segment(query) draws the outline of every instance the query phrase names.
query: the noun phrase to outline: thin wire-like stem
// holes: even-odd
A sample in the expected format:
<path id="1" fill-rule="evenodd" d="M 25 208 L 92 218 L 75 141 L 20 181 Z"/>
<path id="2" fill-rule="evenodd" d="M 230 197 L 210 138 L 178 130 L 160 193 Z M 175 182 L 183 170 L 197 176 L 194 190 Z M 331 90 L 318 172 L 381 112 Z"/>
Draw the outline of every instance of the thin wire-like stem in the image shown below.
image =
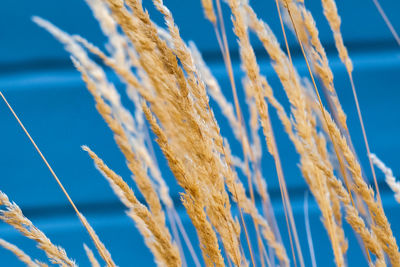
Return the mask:
<path id="1" fill-rule="evenodd" d="M 226 257 L 227 263 L 228 261 L 228 266 L 231 267 L 233 267 L 232 261 L 231 261 L 230 257 Z M 229 255 L 228 254 L 226 250 L 225 246 L 223 246 L 224 251 L 225 255 Z"/>
<path id="2" fill-rule="evenodd" d="M 247 151 L 246 147 L 250 147 L 248 139 L 247 133 L 246 131 L 244 137 L 241 132 L 241 139 L 242 147 L 244 154 L 245 161 L 244 163 L 246 167 L 245 172 L 246 170 L 246 175 L 248 180 L 252 202 L 255 204 L 253 189 L 251 181 L 251 177 L 249 168 L 249 164 L 247 156 L 247 152 L 248 152 L 252 161 L 254 162 L 254 156 L 252 150 L 250 149 Z M 254 220 L 253 221 L 256 229 L 256 233 L 258 241 L 258 245 L 261 263 L 262 267 L 265 267 L 264 258 L 263 260 L 262 255 L 266 253 L 259 231 L 258 223 Z M 228 68 L 229 63 L 226 57 L 226 52 L 223 44 L 222 43 L 221 36 L 217 24 L 213 24 L 216 36 L 224 61 L 226 67 Z M 222 16 L 222 12 L 220 12 L 220 8 L 218 8 L 218 13 L 221 21 L 223 20 Z M 240 122 L 241 128 L 240 126 L 240 131 L 242 131 L 243 125 L 242 121 Z M 259 175 L 257 175 L 257 179 L 260 179 Z M 265 200 L 263 200 L 263 205 L 265 204 Z"/>
<path id="3" fill-rule="evenodd" d="M 93 229 L 91 229 L 86 220 L 79 211 L 66 190 L 56 174 L 37 145 L 13 109 L 2 92 L 0 90 L 0 96 L 3 100 L 22 129 L 32 144 L 43 161 L 47 167 L 61 189 L 76 213 L 79 219 L 89 234 L 92 240 L 95 244 L 97 248 L 101 246 L 100 241 L 93 233 Z M 107 264 L 107 266 L 115 266 L 111 259 L 106 255 L 104 253 L 100 248 L 98 251 Z"/>
<path id="4" fill-rule="evenodd" d="M 380 4 L 378 0 L 372 0 L 378 11 L 385 22 L 391 33 L 399 46 L 400 46 L 400 38 L 393 26 L 385 12 Z"/>
<path id="5" fill-rule="evenodd" d="M 266 262 L 268 267 L 275 266 L 275 263 L 273 266 L 271 263 L 270 258 L 273 258 L 273 255 L 270 256 L 268 255 L 266 250 L 264 248 L 263 253 L 264 257 L 266 260 Z"/>
<path id="6" fill-rule="evenodd" d="M 182 261 L 182 265 L 183 267 L 187 267 L 188 266 L 186 260 L 181 242 L 179 236 L 179 234 L 177 228 L 176 222 L 172 214 L 173 211 L 171 210 L 174 208 L 168 208 L 167 206 L 166 210 L 167 216 L 171 226 L 172 231 L 178 247 L 181 257 Z"/>
<path id="7" fill-rule="evenodd" d="M 303 45 L 298 35 L 297 28 L 294 22 L 289 6 L 287 6 L 288 13 L 291 20 L 291 22 L 294 28 L 295 34 L 300 45 L 301 50 L 306 62 L 307 68 L 312 81 L 313 86 L 317 97 L 322 114 L 326 124 L 327 126 L 328 124 L 325 112 L 319 92 L 317 87 L 316 84 L 309 62 L 305 53 Z M 339 154 L 339 151 L 335 142 L 332 134 L 329 128 L 328 129 L 328 133 L 333 144 L 336 156 L 337 156 L 343 177 L 349 193 L 351 197 L 351 194 L 350 187 L 345 170 L 343 161 Z M 354 201 L 352 198 L 352 202 L 354 203 Z"/>
<path id="8" fill-rule="evenodd" d="M 327 126 L 328 122 L 319 92 L 308 60 L 306 55 L 304 49 L 302 42 L 299 37 L 296 26 L 294 22 L 293 17 L 291 13 L 289 5 L 286 5 L 287 10 L 292 24 L 294 29 L 297 40 L 298 41 L 304 58 L 306 62 L 307 68 L 318 100 L 322 115 Z M 332 142 L 335 153 L 338 160 L 341 172 L 351 200 L 353 207 L 355 207 L 354 201 L 352 196 L 343 161 L 338 149 L 332 133 L 329 127 L 327 127 L 329 136 Z M 365 247 L 368 257 L 370 263 L 372 262 L 370 257 L 369 252 L 367 247 Z M 335 238 L 333 231 L 332 232 L 332 238 Z M 329 221 L 328 223 L 332 225 L 331 221 L 328 217 Z"/>
<path id="9" fill-rule="evenodd" d="M 311 260 L 312 264 L 312 267 L 316 267 L 317 266 L 316 263 L 315 255 L 313 243 L 311 230 L 310 228 L 309 215 L 308 196 L 308 192 L 305 193 L 304 202 L 304 207 L 303 205 L 304 211 L 305 225 L 306 229 L 307 239 L 309 247 Z"/>
<path id="10" fill-rule="evenodd" d="M 279 4 L 278 0 L 275 0 L 276 5 L 281 26 L 286 48 L 289 59 L 290 64 L 293 66 L 293 63 L 289 46 L 287 39 L 286 32 L 284 26 Z M 304 266 L 304 262 L 301 250 L 299 243 L 297 232 L 294 236 L 294 237 L 296 244 L 297 251 L 298 253 L 301 266 Z M 292 68 L 289 68 L 289 72 L 293 75 L 292 70 Z M 295 258 L 294 256 L 294 260 L 297 260 Z M 296 266 L 296 261 L 294 262 Z"/>
<path id="11" fill-rule="evenodd" d="M 22 129 L 26 135 L 29 139 L 49 170 L 59 186 L 67 198 L 73 208 L 78 215 L 80 218 L 79 214 L 80 214 L 77 208 L 72 200 L 64 187 L 52 168 L 48 162 L 35 142 L 21 121 L 7 100 L 1 91 L 0 90 L 0 95 L 3 100 Z"/>
<path id="12" fill-rule="evenodd" d="M 213 23 L 213 27 L 215 32 L 219 47 L 223 57 L 226 67 L 228 63 L 226 59 L 225 50 L 223 46 L 221 36 L 218 27 L 217 23 Z M 265 267 L 264 259 L 262 258 L 261 254 L 267 255 L 266 250 L 259 233 L 259 229 L 256 225 L 257 224 L 254 220 L 259 247 L 259 248 L 260 259 L 262 267 Z M 244 137 L 245 137 L 242 143 L 243 145 L 243 151 L 245 147 L 250 147 L 247 134 L 246 132 Z M 245 154 L 245 155 L 246 174 L 248 179 L 251 179 L 249 175 L 249 169 L 247 157 L 247 154 Z M 252 162 L 255 162 L 254 157 L 255 159 L 254 154 L 250 148 L 249 151 L 249 155 Z M 267 199 L 263 199 L 263 203 L 262 204 L 264 208 L 267 203 Z M 220 20 L 222 20 L 222 12 L 218 12 Z M 259 171 L 257 171 L 257 179 L 261 179 L 260 174 L 259 176 Z M 275 232 L 277 234 L 279 239 L 280 239 L 279 230 Z M 275 218 L 270 218 L 275 221 L 273 221 L 276 225 Z M 243 142 L 246 142 L 245 145 Z M 258 165 L 257 168 L 259 168 Z"/>
<path id="13" fill-rule="evenodd" d="M 284 38 L 286 48 L 290 63 L 291 64 L 293 65 L 292 59 L 288 43 L 286 35 L 286 31 L 284 30 L 284 26 L 282 17 L 278 0 L 275 0 L 278 13 L 279 18 L 282 31 Z M 295 254 L 294 256 L 293 242 L 292 239 L 290 232 L 289 231 L 289 236 L 291 245 L 294 262 L 295 266 L 297 266 Z M 291 71 L 291 68 L 290 69 Z"/>
<path id="14" fill-rule="evenodd" d="M 179 215 L 175 209 L 174 210 L 173 208 L 172 213 L 176 221 L 178 228 L 180 231 L 184 240 L 184 241 L 188 248 L 192 257 L 196 267 L 200 267 L 201 265 L 196 253 L 189 238 L 185 229 L 179 216 Z"/>
<path id="15" fill-rule="evenodd" d="M 366 132 L 360 107 L 357 94 L 354 83 L 352 73 L 348 71 L 348 75 L 350 80 L 351 85 L 355 103 L 356 103 L 356 107 L 358 116 L 362 131 L 364 141 L 371 170 L 373 177 L 374 183 L 376 190 L 378 202 L 379 202 L 382 207 L 382 203 L 378 184 L 375 171 L 371 157 L 369 155 L 371 154 Z"/>
<path id="16" fill-rule="evenodd" d="M 286 48 L 290 63 L 293 65 L 293 63 L 289 46 L 287 39 L 286 33 L 282 16 L 280 9 L 280 6 L 278 0 L 275 0 L 276 5 L 280 22 L 281 27 L 283 36 L 284 38 Z"/>
<path id="17" fill-rule="evenodd" d="M 187 264 L 179 234 L 176 228 L 178 223 L 178 227 L 181 232 L 185 230 L 181 222 L 180 225 L 176 220 L 176 216 L 179 220 L 179 215 L 175 216 L 176 213 L 175 206 L 174 207 L 173 203 L 171 207 L 167 207 L 167 211 L 168 219 L 171 225 L 172 230 L 174 237 L 177 242 L 177 244 L 182 256 L 182 261 L 184 266 L 187 266 Z M 159 169 L 158 161 L 157 160 L 152 142 L 150 138 L 149 130 L 147 124 L 144 124 L 145 139 L 148 146 L 149 146 L 149 150 L 155 164 L 158 169 Z M 185 238 L 185 243 L 188 247 L 192 258 L 196 266 L 196 267 L 200 267 L 200 264 L 195 252 L 194 251 L 190 240 L 188 237 L 187 241 Z"/>
<path id="18" fill-rule="evenodd" d="M 287 40 L 286 36 L 286 32 L 285 32 L 282 18 L 279 5 L 278 0 L 276 0 L 276 4 L 279 17 L 281 26 L 283 30 L 282 32 L 283 32 L 285 43 L 287 50 L 288 56 L 291 63 L 292 65 L 292 60 L 290 51 Z M 297 263 L 296 258 L 294 252 L 292 237 L 290 230 L 290 229 L 288 230 L 289 234 L 289 238 L 291 246 L 292 254 L 294 262 L 294 265 L 297 266 Z M 288 224 L 287 217 L 286 219 L 286 223 Z M 289 226 L 288 227 L 289 229 Z"/>
<path id="19" fill-rule="evenodd" d="M 242 115 L 237 95 L 236 85 L 234 79 L 232 66 L 226 34 L 223 16 L 220 1 L 218 0 L 216 2 L 218 14 L 221 30 L 223 49 L 223 53 L 224 59 L 231 85 L 233 95 L 236 114 L 240 125 L 240 130 L 243 148 L 243 152 L 245 159 L 246 168 L 249 169 L 247 155 L 247 150 L 245 146 L 244 141 L 245 130 L 242 121 Z M 255 262 L 250 240 L 245 223 L 241 209 L 239 204 L 239 210 L 242 222 L 244 226 L 245 233 L 247 242 L 249 247 L 250 255 L 253 266 L 255 266 Z M 255 203 L 254 196 L 254 192 L 252 184 L 251 177 L 247 174 L 249 189 L 250 193 L 252 202 Z M 255 222 L 257 237 L 260 246 L 260 236 L 257 223 Z M 261 261 L 264 267 L 264 262 L 262 259 Z"/>
<path id="20" fill-rule="evenodd" d="M 354 100 L 356 104 L 356 107 L 359 120 L 362 131 L 363 136 L 363 140 L 367 151 L 367 154 L 371 171 L 373 176 L 374 183 L 377 194 L 378 203 L 382 206 L 382 202 L 381 200 L 379 187 L 378 185 L 375 171 L 371 158 L 369 157 L 370 153 L 369 143 L 367 137 L 365 129 L 361 111 L 359 104 L 358 98 L 353 79 L 352 73 L 348 70 L 347 72 L 349 77 L 352 89 Z M 372 262 L 370 254 L 367 248 L 365 246 L 366 255 L 369 262 L 370 263 Z M 350 141 L 351 146 L 352 144 L 349 132 L 347 128 L 347 133 L 349 137 Z"/>
<path id="21" fill-rule="evenodd" d="M 271 129 L 271 141 L 273 145 L 274 150 L 273 155 L 274 160 L 281 192 L 282 200 L 285 213 L 285 217 L 288 228 L 290 229 L 288 219 L 288 217 L 293 231 L 293 235 L 296 247 L 297 252 L 299 257 L 300 266 L 305 267 L 301 248 L 297 232 L 295 221 L 293 215 L 292 208 L 290 204 L 289 194 L 288 193 L 286 184 L 283 173 L 282 167 L 278 150 L 276 142 L 273 131 Z M 293 247 L 292 241 L 291 239 L 292 250 L 295 266 L 297 266 L 296 259 Z M 272 129 L 271 123 L 269 119 L 269 127 Z M 289 236 L 291 240 L 290 234 L 289 230 Z"/>

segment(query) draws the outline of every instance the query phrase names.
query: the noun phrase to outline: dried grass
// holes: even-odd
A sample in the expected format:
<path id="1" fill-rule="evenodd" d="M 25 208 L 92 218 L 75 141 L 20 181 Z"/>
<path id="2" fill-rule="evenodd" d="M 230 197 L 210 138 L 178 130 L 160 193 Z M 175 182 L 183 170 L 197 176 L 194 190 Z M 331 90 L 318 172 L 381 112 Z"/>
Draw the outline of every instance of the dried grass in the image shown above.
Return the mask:
<path id="1" fill-rule="evenodd" d="M 377 266 L 400 266 L 400 255 L 397 243 L 381 204 L 377 185 L 376 192 L 365 182 L 357 155 L 352 145 L 345 114 L 335 90 L 334 77 L 313 16 L 306 8 L 303 1 L 276 0 L 287 52 L 284 52 L 268 24 L 259 18 L 247 1 L 231 0 L 226 1 L 232 14 L 233 29 L 239 44 L 240 59 L 244 73 L 243 86 L 249 113 L 248 124 L 242 112 L 235 81 L 220 1 L 205 0 L 201 1 L 206 19 L 213 25 L 231 84 L 234 105 L 230 102 L 193 43 L 185 43 L 170 11 L 161 0 L 151 1 L 164 18 L 165 28 L 156 25 L 139 0 L 86 0 L 108 41 L 106 53 L 80 36 L 71 36 L 43 19 L 35 17 L 34 21 L 55 36 L 64 46 L 94 99 L 97 110 L 113 133 L 115 141 L 125 158 L 133 179 L 144 199 L 143 204 L 125 180 L 114 172 L 87 145 L 83 147 L 127 209 L 127 214 L 134 222 L 159 266 L 187 266 L 179 234 L 181 233 L 196 265 L 202 265 L 181 222 L 157 162 L 147 128 L 149 124 L 177 182 L 183 190 L 180 194 L 182 203 L 196 231 L 205 266 L 246 266 L 251 265 L 272 266 L 287 266 L 291 264 L 277 226 L 261 164 L 263 157 L 262 145 L 259 133 L 262 127 L 267 150 L 274 161 L 280 189 L 292 254 L 292 265 L 305 266 L 280 156 L 271 121 L 270 108 L 275 111 L 299 156 L 299 168 L 321 212 L 321 220 L 330 240 L 336 266 L 346 266 L 348 243 L 344 229 L 343 217 L 352 228 L 366 250 L 369 264 Z M 0 214 L 1 219 L 38 243 L 38 247 L 45 251 L 51 262 L 63 266 L 76 266 L 63 249 L 55 245 L 23 215 L 20 209 L 1 192 L 0 201 L 5 208 Z M 332 30 L 337 49 L 350 77 L 368 154 L 369 150 L 352 76 L 353 66 L 340 31 L 340 20 L 334 0 L 322 0 L 325 15 Z M 289 111 L 274 97 L 274 90 L 260 70 L 250 39 L 250 31 L 258 37 L 269 57 L 290 105 Z M 302 78 L 293 64 L 282 15 L 287 16 L 288 23 L 294 32 L 304 55 L 312 83 L 311 88 Z M 122 105 L 121 97 L 101 66 L 93 60 L 92 56 L 100 58 L 121 79 L 134 106 L 132 113 Z M 242 154 L 232 154 L 228 140 L 222 136 L 219 125 L 210 104 L 209 96 L 213 99 L 228 123 L 235 139 L 242 147 Z M 110 254 L 87 221 L 70 201 L 93 240 L 97 250 L 108 266 L 115 266 Z M 371 154 L 371 160 L 385 173 L 387 182 L 395 193 L 396 200 L 400 202 L 400 187 L 387 167 Z M 29 266 L 46 266 L 32 259 L 12 244 L 0 239 L 0 245 L 11 251 Z M 325 108 L 313 76 L 318 77 L 326 90 L 328 103 L 332 103 L 332 114 Z M 92 267 L 100 266 L 92 251 L 83 245 Z M 245 215 L 253 220 L 257 244 L 246 225 Z M 306 228 L 310 250 L 313 251 L 309 221 L 306 216 Z M 256 204 L 256 194 L 262 198 L 262 213 Z M 247 241 L 248 251 L 243 248 L 243 232 Z M 247 178 L 247 188 L 243 185 L 242 176 Z M 330 155 L 330 147 L 334 147 L 335 155 Z M 239 210 L 240 222 L 234 211 Z M 258 246 L 258 256 L 252 247 Z M 167 213 L 168 225 L 166 221 L 164 208 Z M 336 160 L 340 168 L 336 170 Z"/>
<path id="2" fill-rule="evenodd" d="M 32 260 L 30 256 L 16 246 L 10 243 L 3 239 L 0 239 L 0 247 L 1 245 L 4 249 L 8 250 L 14 254 L 18 259 L 29 267 L 47 267 L 48 265 L 37 260 Z"/>
<path id="3" fill-rule="evenodd" d="M 0 205 L 4 207 L 0 212 L 0 219 L 13 227 L 23 235 L 30 239 L 36 241 L 38 248 L 44 251 L 49 259 L 52 263 L 57 264 L 61 266 L 70 266 L 74 267 L 77 266 L 75 262 L 68 257 L 64 249 L 60 247 L 53 244 L 47 237 L 44 233 L 34 226 L 32 222 L 24 216 L 20 208 L 16 204 L 9 201 L 8 197 L 4 193 L 0 191 Z"/>
<path id="4" fill-rule="evenodd" d="M 161 224 L 157 221 L 157 216 L 152 213 L 141 203 L 138 200 L 133 192 L 120 176 L 119 176 L 105 165 L 103 161 L 92 151 L 87 147 L 83 145 L 83 150 L 87 151 L 92 159 L 93 159 L 96 166 L 104 175 L 110 183 L 116 194 L 129 209 L 128 215 L 134 220 L 145 239 L 147 244 L 154 254 L 157 263 L 166 265 L 167 266 L 180 266 L 181 262 L 178 250 L 175 244 L 172 243 L 170 234 L 166 227 Z"/>
<path id="5" fill-rule="evenodd" d="M 376 166 L 384 173 L 386 182 L 394 193 L 394 194 L 396 201 L 400 203 L 400 182 L 396 180 L 391 169 L 384 164 L 375 154 L 370 154 L 370 157 L 375 166 Z"/>
<path id="6" fill-rule="evenodd" d="M 100 265 L 95 256 L 92 250 L 85 244 L 84 245 L 84 249 L 88 258 L 90 262 L 92 267 L 100 267 Z"/>

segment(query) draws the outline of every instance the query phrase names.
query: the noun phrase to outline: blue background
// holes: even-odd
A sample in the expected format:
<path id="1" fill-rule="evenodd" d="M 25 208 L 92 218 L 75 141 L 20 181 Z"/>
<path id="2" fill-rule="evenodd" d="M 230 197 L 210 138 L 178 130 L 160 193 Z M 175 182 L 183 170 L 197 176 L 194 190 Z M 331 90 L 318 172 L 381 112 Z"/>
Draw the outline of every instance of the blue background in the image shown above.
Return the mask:
<path id="1" fill-rule="evenodd" d="M 0 12 L 0 87 L 51 164 L 80 210 L 85 214 L 109 249 L 116 263 L 122 266 L 154 265 L 153 259 L 133 224 L 124 213 L 124 209 L 102 176 L 97 172 L 88 156 L 79 147 L 84 144 L 89 145 L 113 169 L 130 181 L 124 159 L 115 144 L 111 132 L 96 111 L 92 99 L 61 45 L 46 32 L 31 21 L 31 16 L 37 15 L 49 20 L 67 32 L 79 34 L 100 46 L 105 41 L 84 0 L 56 1 L 3 0 Z M 371 148 L 383 161 L 393 168 L 395 175 L 400 173 L 399 107 L 400 93 L 398 89 L 400 69 L 400 50 L 371 1 L 354 0 L 350 1 L 338 0 L 337 5 L 342 18 L 342 32 L 355 66 L 354 76 Z M 19 205 L 27 216 L 56 243 L 64 247 L 70 257 L 76 259 L 81 266 L 89 266 L 81 243 L 92 244 L 66 199 L 35 151 L 3 103 L 0 103 L 0 166 L 1 172 L 0 189 Z M 228 98 L 232 99 L 229 83 L 212 27 L 204 18 L 199 0 L 185 1 L 170 0 L 165 3 L 171 10 L 185 40 L 193 40 L 200 49 L 206 61 L 219 81 Z M 306 1 L 306 5 L 313 12 L 335 76 L 335 84 L 342 104 L 348 116 L 348 124 L 356 147 L 367 174 L 370 173 L 349 82 L 343 66 L 338 59 L 329 27 L 323 15 L 320 1 Z M 305 234 L 303 210 L 304 193 L 308 190 L 297 168 L 298 157 L 276 118 L 275 112 L 271 112 L 298 230 L 307 267 L 311 265 Z M 320 213 L 310 197 L 310 219 L 318 266 L 334 266 L 330 244 L 320 221 Z M 279 225 L 289 254 L 290 253 L 278 184 L 272 161 L 269 155 L 263 157 L 263 168 Z M 384 182 L 381 173 L 377 171 L 384 205 L 395 235 L 400 237 L 399 206 Z M 280 40 L 282 36 L 274 0 L 252 2 L 255 10 L 270 26 Z M 0 237 L 16 244 L 33 256 L 44 259 L 44 254 L 35 249 L 34 244 L 6 225 L 0 223 Z M 268 57 L 254 37 L 254 46 L 262 72 L 266 74 L 280 100 L 285 101 L 281 86 L 270 65 Z M 171 193 L 184 220 L 185 225 L 194 241 L 194 230 L 179 204 L 178 193 L 179 189 L 166 167 L 164 158 L 158 153 L 162 168 L 171 187 Z M 353 233 L 345 222 L 350 247 L 348 253 L 348 263 L 367 265 Z M 241 74 L 236 41 L 231 30 L 229 16 L 225 15 L 237 84 L 241 84 Z M 380 0 L 395 28 L 400 30 L 399 1 Z M 295 63 L 302 75 L 307 76 L 304 62 L 294 38 L 290 34 L 289 39 Z M 0 248 L 1 266 L 20 266 L 14 255 Z M 149 0 L 143 0 L 154 20 L 162 24 L 161 16 L 154 11 Z M 215 109 L 223 134 L 229 136 L 227 125 L 219 111 Z M 240 145 L 232 141 L 233 150 L 240 153 Z M 243 94 L 240 89 L 239 96 L 243 100 Z"/>

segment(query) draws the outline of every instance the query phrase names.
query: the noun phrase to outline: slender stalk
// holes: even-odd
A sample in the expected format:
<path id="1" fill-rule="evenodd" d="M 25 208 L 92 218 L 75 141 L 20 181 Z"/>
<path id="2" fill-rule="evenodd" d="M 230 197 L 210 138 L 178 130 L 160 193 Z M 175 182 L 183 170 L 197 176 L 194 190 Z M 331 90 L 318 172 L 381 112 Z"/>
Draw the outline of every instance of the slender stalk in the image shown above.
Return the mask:
<path id="1" fill-rule="evenodd" d="M 188 236 L 180 218 L 179 215 L 175 209 L 173 209 L 172 212 L 178 226 L 178 230 L 179 229 L 186 244 L 191 254 L 196 267 L 200 267 L 201 265 L 199 260 L 194 249 L 190 240 Z"/>
<path id="2" fill-rule="evenodd" d="M 308 195 L 307 191 L 305 194 L 304 201 L 304 208 L 303 206 L 304 211 L 305 225 L 306 227 L 307 239 L 309 247 L 311 260 L 312 264 L 312 267 L 317 267 L 316 262 L 314 248 L 313 244 L 312 235 L 310 227 L 309 216 Z"/>
<path id="3" fill-rule="evenodd" d="M 180 240 L 177 228 L 176 223 L 172 214 L 172 208 L 168 208 L 167 206 L 166 210 L 167 216 L 171 226 L 172 232 L 177 244 L 181 257 L 182 261 L 182 265 L 183 267 L 187 267 L 187 264 L 183 249 L 182 247 L 181 240 Z"/>
<path id="4" fill-rule="evenodd" d="M 298 35 L 297 28 L 294 22 L 293 17 L 291 13 L 289 5 L 285 1 L 285 7 L 287 8 L 289 16 L 295 32 L 296 37 L 299 43 L 303 56 L 305 59 L 308 71 L 311 78 L 312 82 L 319 104 L 326 125 L 328 125 L 328 123 L 325 112 L 319 92 L 315 82 L 314 76 L 313 76 L 309 62 L 306 56 L 302 42 L 299 37 Z M 346 185 L 353 207 L 355 207 L 354 201 L 351 193 L 350 186 L 349 182 L 347 178 L 346 172 L 343 161 L 338 149 L 337 145 L 329 127 L 328 128 L 328 133 L 332 142 L 337 159 L 338 159 L 342 175 Z M 366 248 L 368 256 L 369 262 L 371 262 L 371 259 L 369 255 L 368 249 Z M 332 238 L 335 238 L 334 234 L 332 234 Z M 332 224 L 330 219 L 328 223 Z"/>
<path id="5" fill-rule="evenodd" d="M 345 66 L 349 77 L 356 106 L 357 112 L 361 127 L 365 146 L 366 148 L 370 166 L 374 182 L 378 200 L 378 201 L 382 206 L 381 200 L 380 193 L 375 173 L 371 159 L 369 157 L 370 151 L 365 129 L 360 107 L 356 91 L 352 74 L 353 70 L 353 65 L 346 48 L 344 44 L 342 35 L 340 31 L 340 20 L 334 0 L 322 0 L 324 11 L 325 16 L 329 23 L 331 29 L 333 33 L 337 50 L 340 58 L 342 62 Z M 378 1 L 374 1 L 375 5 L 377 5 L 378 9 L 384 13 L 382 7 L 381 9 Z M 345 127 L 349 136 L 350 136 L 347 126 Z M 386 16 L 382 16 L 388 20 Z"/>
<path id="6" fill-rule="evenodd" d="M 54 178 L 66 197 L 76 213 L 79 219 L 88 232 L 98 251 L 103 259 L 107 264 L 107 266 L 116 266 L 108 252 L 103 248 L 104 246 L 96 235 L 91 227 L 83 216 L 79 211 L 69 195 L 56 174 L 37 145 L 21 121 L 7 100 L 2 92 L 0 90 L 0 96 L 3 100 L 14 117 L 34 147 Z"/>
<path id="7" fill-rule="evenodd" d="M 386 14 L 385 12 L 381 6 L 378 0 L 372 0 L 378 11 L 385 22 L 391 33 L 395 39 L 398 45 L 400 46 L 400 38 L 393 26 Z"/>
<path id="8" fill-rule="evenodd" d="M 287 39 L 286 33 L 283 22 L 282 16 L 279 5 L 278 0 L 276 0 L 276 5 L 280 22 L 281 27 L 284 38 L 286 48 L 289 59 L 290 64 L 293 66 L 293 63 L 289 47 Z M 297 233 L 294 236 L 294 238 L 296 243 L 297 251 L 299 256 L 300 262 L 301 265 L 304 266 L 304 262 L 303 257 L 301 251 L 301 247 L 299 250 L 300 245 L 299 244 Z M 289 68 L 289 72 L 293 75 L 292 70 L 293 69 Z"/>
<path id="9" fill-rule="evenodd" d="M 242 115 L 237 95 L 236 85 L 234 79 L 232 66 L 226 33 L 225 28 L 222 10 L 219 0 L 216 0 L 217 7 L 221 30 L 223 43 L 224 57 L 225 64 L 227 69 L 231 85 L 232 92 L 234 97 L 234 102 L 236 114 L 240 125 L 240 133 L 242 141 L 243 152 L 245 159 L 246 168 L 246 172 L 249 173 L 248 169 L 247 150 L 244 144 L 244 140 L 245 130 L 242 122 Z M 239 205 L 239 209 L 242 222 L 243 223 L 247 242 L 249 247 L 250 255 L 253 266 L 255 265 L 254 257 L 250 240 L 240 206 Z M 253 204 L 255 203 L 254 196 L 254 192 L 250 175 L 247 175 L 250 194 Z M 257 223 L 255 222 L 256 231 L 258 240 L 260 241 L 260 237 Z"/>
<path id="10" fill-rule="evenodd" d="M 372 160 L 369 156 L 371 154 L 366 132 L 360 107 L 357 94 L 354 83 L 352 73 L 348 70 L 348 74 L 350 81 L 351 85 L 355 103 L 356 103 L 357 112 L 362 131 L 364 141 L 367 152 L 369 163 L 373 177 L 375 187 L 378 201 L 382 207 L 382 202 L 380 194 L 380 192 L 377 180 L 375 171 Z"/>
<path id="11" fill-rule="evenodd" d="M 183 266 L 187 266 L 187 264 L 182 245 L 182 243 L 177 230 L 177 222 L 174 215 L 177 214 L 175 208 L 174 204 L 172 203 L 171 207 L 166 208 L 167 212 L 167 216 L 171 226 L 174 238 L 176 241 L 179 249 L 182 256 L 182 262 Z M 145 131 L 144 129 L 146 143 L 148 144 L 150 153 L 155 165 L 159 170 L 159 167 L 157 159 L 155 155 L 154 148 L 152 142 L 150 138 L 148 126 L 144 123 Z M 188 247 L 192 257 L 195 263 L 196 267 L 200 267 L 200 264 L 196 255 L 193 250 L 192 243 L 191 245 L 190 239 L 184 240 Z M 183 228 L 184 232 L 184 228 L 183 225 L 178 223 L 178 228 Z M 175 217 L 179 218 L 179 214 Z"/>

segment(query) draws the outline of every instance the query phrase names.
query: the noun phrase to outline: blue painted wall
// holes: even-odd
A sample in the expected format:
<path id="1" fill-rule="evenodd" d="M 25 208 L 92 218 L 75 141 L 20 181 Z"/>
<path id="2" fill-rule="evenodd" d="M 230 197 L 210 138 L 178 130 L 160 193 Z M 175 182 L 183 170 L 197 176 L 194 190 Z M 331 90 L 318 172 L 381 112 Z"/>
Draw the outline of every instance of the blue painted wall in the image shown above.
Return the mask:
<path id="1" fill-rule="evenodd" d="M 68 32 L 82 35 L 99 46 L 105 41 L 84 0 L 56 1 L 3 0 L 0 9 L 0 88 L 5 94 L 61 179 L 73 199 L 92 224 L 120 266 L 141 266 L 145 264 L 154 265 L 153 260 L 133 224 L 124 214 L 124 210 L 104 179 L 94 168 L 92 162 L 79 147 L 84 144 L 90 145 L 113 169 L 129 180 L 129 173 L 125 166 L 123 157 L 114 143 L 111 133 L 95 109 L 92 99 L 61 45 L 31 21 L 33 15 L 44 17 Z M 341 15 L 343 36 L 355 66 L 354 76 L 370 142 L 371 149 L 399 174 L 400 130 L 399 99 L 400 50 L 371 1 L 354 0 L 350 1 L 336 0 Z M 82 242 L 91 243 L 62 193 L 9 112 L 0 101 L 0 166 L 1 172 L 0 189 L 21 206 L 26 215 L 56 243 L 64 247 L 72 258 L 76 259 L 81 266 L 89 266 L 82 248 Z M 170 0 L 165 3 L 171 10 L 185 40 L 193 40 L 197 44 L 228 97 L 231 97 L 229 82 L 219 52 L 212 28 L 203 16 L 199 0 L 185 1 Z M 336 87 L 343 106 L 348 115 L 349 127 L 362 162 L 366 167 L 366 157 L 349 82 L 343 66 L 338 59 L 329 28 L 323 16 L 320 1 L 305 1 L 314 15 L 334 73 Z M 306 186 L 297 168 L 298 158 L 274 114 L 272 114 L 285 174 L 306 261 L 310 265 L 304 230 L 303 199 Z M 333 266 L 333 257 L 327 236 L 320 222 L 320 214 L 314 202 L 310 199 L 310 217 L 316 250 L 317 263 L 321 266 Z M 279 224 L 288 249 L 289 247 L 277 180 L 274 174 L 273 162 L 269 156 L 264 156 L 263 167 Z M 396 236 L 400 237 L 399 207 L 379 173 L 380 186 L 386 211 Z M 274 0 L 263 1 L 254 1 L 253 5 L 262 18 L 266 20 L 280 39 L 281 33 Z M 6 225 L 0 223 L 0 237 L 17 244 L 31 254 L 44 259 L 44 254 L 34 249 L 34 243 L 25 239 Z M 280 85 L 259 42 L 254 42 L 255 48 L 262 72 L 266 75 L 276 90 L 277 98 L 284 99 Z M 360 263 L 367 266 L 352 231 L 346 225 L 350 245 L 348 261 L 350 265 Z M 381 0 L 382 5 L 396 29 L 400 30 L 400 1 Z M 228 37 L 238 84 L 240 84 L 240 65 L 237 54 L 237 43 L 232 33 L 228 30 Z M 294 54 L 294 61 L 302 74 L 307 75 L 304 62 L 294 39 L 291 35 L 289 41 Z M 21 266 L 11 253 L 0 249 L 1 266 Z M 172 177 L 167 175 L 174 199 L 178 200 L 178 187 Z M 155 20 L 161 24 L 160 16 L 154 11 L 149 0 L 142 0 Z M 185 225 L 193 238 L 195 232 L 187 219 L 183 214 Z M 216 111 L 223 133 L 227 132 L 226 125 L 220 114 Z M 233 150 L 239 150 L 238 144 L 232 143 Z M 160 154 L 159 159 L 165 168 L 165 161 Z M 230 28 L 229 16 L 226 16 L 226 23 Z"/>

